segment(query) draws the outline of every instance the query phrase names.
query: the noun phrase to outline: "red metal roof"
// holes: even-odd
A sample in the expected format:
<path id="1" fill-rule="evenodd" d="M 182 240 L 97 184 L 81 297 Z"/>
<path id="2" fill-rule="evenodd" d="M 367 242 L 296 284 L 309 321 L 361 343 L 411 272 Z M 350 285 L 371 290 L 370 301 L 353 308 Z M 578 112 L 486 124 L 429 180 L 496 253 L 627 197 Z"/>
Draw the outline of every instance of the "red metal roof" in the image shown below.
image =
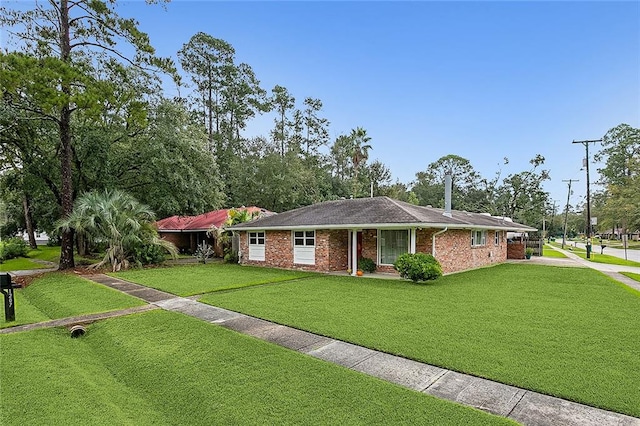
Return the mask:
<path id="1" fill-rule="evenodd" d="M 177 232 L 188 231 L 205 231 L 209 229 L 213 226 L 220 228 L 228 218 L 229 209 L 222 209 L 213 211 L 196 216 L 173 216 L 159 220 L 155 223 L 159 231 L 173 231 Z M 243 207 L 235 210 L 247 210 L 252 213 L 257 212 L 268 212 L 258 207 L 252 206 L 250 207 Z"/>

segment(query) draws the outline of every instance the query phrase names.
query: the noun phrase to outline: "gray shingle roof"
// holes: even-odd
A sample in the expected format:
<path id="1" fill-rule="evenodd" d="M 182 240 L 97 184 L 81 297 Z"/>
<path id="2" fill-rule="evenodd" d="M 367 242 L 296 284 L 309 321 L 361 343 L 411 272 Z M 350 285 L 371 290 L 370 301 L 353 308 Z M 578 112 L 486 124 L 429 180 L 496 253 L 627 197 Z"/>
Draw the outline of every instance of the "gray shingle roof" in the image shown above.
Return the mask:
<path id="1" fill-rule="evenodd" d="M 235 230 L 246 230 L 265 229 L 282 230 L 307 228 L 316 229 L 342 229 L 414 226 L 458 229 L 471 228 L 504 230 L 524 232 L 537 230 L 534 228 L 505 219 L 484 214 L 452 210 L 452 217 L 443 216 L 444 209 L 418 206 L 386 197 L 374 197 L 328 201 L 292 210 L 275 215 L 236 225 L 228 229 Z"/>

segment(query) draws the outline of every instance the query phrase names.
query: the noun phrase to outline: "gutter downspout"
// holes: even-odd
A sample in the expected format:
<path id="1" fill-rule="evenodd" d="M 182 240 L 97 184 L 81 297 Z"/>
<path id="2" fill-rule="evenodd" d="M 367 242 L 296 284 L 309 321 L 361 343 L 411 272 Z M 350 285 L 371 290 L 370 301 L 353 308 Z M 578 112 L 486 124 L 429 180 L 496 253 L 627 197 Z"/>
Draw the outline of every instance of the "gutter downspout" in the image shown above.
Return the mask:
<path id="1" fill-rule="evenodd" d="M 436 257 L 436 251 L 435 247 L 436 236 L 442 234 L 448 230 L 448 227 L 446 227 L 440 231 L 437 232 L 432 235 L 432 256 L 435 257 Z"/>

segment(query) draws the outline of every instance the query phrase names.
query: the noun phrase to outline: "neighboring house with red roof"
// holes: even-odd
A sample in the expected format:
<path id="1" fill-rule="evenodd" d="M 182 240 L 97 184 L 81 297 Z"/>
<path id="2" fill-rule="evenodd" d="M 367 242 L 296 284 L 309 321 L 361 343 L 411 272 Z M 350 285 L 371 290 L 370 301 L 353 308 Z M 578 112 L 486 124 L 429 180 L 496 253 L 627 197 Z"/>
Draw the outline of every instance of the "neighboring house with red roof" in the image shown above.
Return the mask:
<path id="1" fill-rule="evenodd" d="M 495 217 L 488 214 L 451 210 L 449 201 L 448 208 L 440 209 L 413 205 L 386 197 L 347 199 L 323 202 L 229 227 L 240 236 L 240 263 L 247 264 L 327 272 L 352 270 L 352 275 L 356 273 L 357 260 L 363 257 L 370 258 L 376 263 L 378 272 L 394 272 L 393 263 L 400 254 L 421 252 L 433 254 L 441 264 L 445 273 L 460 271 L 506 261 L 512 251 L 507 242 L 506 232 L 531 232 L 537 229 L 500 217 Z M 515 257 L 524 258 L 524 247 Z"/>
<path id="2" fill-rule="evenodd" d="M 175 244 L 178 249 L 182 252 L 194 253 L 198 245 L 204 240 L 213 247 L 217 256 L 222 256 L 222 247 L 219 247 L 214 236 L 208 236 L 207 231 L 217 228 L 221 228 L 228 219 L 230 209 L 221 209 L 195 216 L 173 216 L 157 221 L 156 224 L 160 237 Z M 253 206 L 251 207 L 242 207 L 234 210 L 246 210 L 252 213 L 272 213 L 258 207 Z"/>

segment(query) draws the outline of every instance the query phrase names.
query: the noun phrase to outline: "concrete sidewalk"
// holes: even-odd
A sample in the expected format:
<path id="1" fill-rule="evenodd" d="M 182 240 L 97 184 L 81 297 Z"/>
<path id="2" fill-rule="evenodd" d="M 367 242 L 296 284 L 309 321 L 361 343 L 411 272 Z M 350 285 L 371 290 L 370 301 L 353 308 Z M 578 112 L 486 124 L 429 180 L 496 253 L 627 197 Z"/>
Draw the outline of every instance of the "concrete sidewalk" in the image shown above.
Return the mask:
<path id="1" fill-rule="evenodd" d="M 137 297 L 163 309 L 178 312 L 330 362 L 421 392 L 513 419 L 525 425 L 538 426 L 548 425 L 595 426 L 609 425 L 626 426 L 640 426 L 640 419 L 580 404 L 430 365 L 362 347 L 198 302 L 190 298 L 183 298 L 104 275 L 92 275 L 87 278 Z"/>

